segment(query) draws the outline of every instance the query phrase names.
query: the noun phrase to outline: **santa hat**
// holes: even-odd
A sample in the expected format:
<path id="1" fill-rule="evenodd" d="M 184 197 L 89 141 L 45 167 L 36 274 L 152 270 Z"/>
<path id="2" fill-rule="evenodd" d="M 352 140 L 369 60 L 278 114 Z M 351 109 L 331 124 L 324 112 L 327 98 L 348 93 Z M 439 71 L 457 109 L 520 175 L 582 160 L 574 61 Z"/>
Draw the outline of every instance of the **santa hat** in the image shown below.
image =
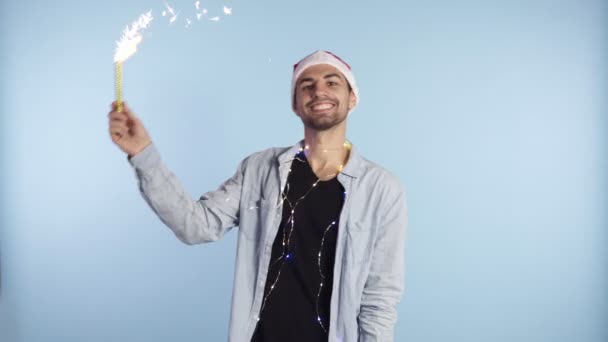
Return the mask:
<path id="1" fill-rule="evenodd" d="M 352 111 L 359 102 L 359 98 L 358 89 L 350 65 L 334 54 L 328 51 L 319 50 L 305 57 L 294 65 L 291 94 L 292 96 L 292 106 L 295 112 L 295 97 L 296 83 L 300 75 L 308 68 L 314 65 L 323 64 L 327 64 L 332 66 L 339 70 L 344 76 L 348 82 L 356 98 L 355 104 L 351 110 Z"/>

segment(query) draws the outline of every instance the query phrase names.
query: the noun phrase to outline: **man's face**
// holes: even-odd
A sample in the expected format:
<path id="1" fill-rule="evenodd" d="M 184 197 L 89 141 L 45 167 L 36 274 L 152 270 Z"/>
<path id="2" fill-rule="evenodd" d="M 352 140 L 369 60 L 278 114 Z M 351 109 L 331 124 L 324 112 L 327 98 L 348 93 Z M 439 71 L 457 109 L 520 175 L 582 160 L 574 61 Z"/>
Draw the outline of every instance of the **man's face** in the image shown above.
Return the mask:
<path id="1" fill-rule="evenodd" d="M 350 109 L 354 107 L 356 100 L 354 93 L 352 92 L 346 79 L 340 71 L 331 65 L 325 64 L 319 64 L 307 68 L 299 77 L 296 83 L 295 90 L 295 111 L 301 119 L 306 127 L 321 131 L 327 130 L 340 124 L 345 120 Z"/>

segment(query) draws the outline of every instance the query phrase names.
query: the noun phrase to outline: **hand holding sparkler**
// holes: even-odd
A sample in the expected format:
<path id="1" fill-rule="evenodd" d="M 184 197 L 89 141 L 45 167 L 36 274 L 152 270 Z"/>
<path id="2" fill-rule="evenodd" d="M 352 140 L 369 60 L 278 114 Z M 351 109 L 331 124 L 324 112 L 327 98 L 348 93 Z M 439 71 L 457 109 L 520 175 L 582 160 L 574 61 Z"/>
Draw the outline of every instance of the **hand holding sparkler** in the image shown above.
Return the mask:
<path id="1" fill-rule="evenodd" d="M 119 110 L 118 102 L 116 101 L 112 103 L 112 111 L 108 114 L 109 120 L 109 131 L 113 142 L 123 151 L 131 157 L 140 152 L 151 143 L 150 136 L 140 120 L 135 114 L 131 112 L 126 103 L 121 102 L 123 109 Z"/>

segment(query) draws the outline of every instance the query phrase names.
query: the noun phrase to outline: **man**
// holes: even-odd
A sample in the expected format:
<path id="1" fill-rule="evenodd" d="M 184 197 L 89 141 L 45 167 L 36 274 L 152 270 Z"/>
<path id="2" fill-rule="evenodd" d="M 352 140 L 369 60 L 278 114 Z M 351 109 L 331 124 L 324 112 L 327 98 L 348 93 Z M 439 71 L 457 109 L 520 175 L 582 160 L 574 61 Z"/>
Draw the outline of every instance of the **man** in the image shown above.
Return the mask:
<path id="1" fill-rule="evenodd" d="M 141 122 L 126 106 L 122 112 L 116 112 L 116 103 L 109 115 L 109 131 L 114 143 L 129 155 L 129 161 L 136 171 L 142 196 L 159 217 L 184 243 L 193 244 L 218 240 L 231 228 L 239 226 L 236 270 L 232 300 L 229 342 L 286 341 L 393 341 L 397 305 L 401 297 L 404 284 L 404 243 L 407 218 L 404 193 L 396 178 L 384 169 L 360 156 L 353 145 L 346 140 L 346 119 L 359 100 L 358 88 L 349 65 L 328 51 L 318 51 L 307 56 L 294 66 L 292 85 L 292 103 L 294 111 L 304 124 L 304 140 L 289 148 L 273 148 L 253 154 L 242 161 L 235 174 L 216 190 L 204 194 L 196 201 L 190 197 L 176 178 L 163 163 Z"/>

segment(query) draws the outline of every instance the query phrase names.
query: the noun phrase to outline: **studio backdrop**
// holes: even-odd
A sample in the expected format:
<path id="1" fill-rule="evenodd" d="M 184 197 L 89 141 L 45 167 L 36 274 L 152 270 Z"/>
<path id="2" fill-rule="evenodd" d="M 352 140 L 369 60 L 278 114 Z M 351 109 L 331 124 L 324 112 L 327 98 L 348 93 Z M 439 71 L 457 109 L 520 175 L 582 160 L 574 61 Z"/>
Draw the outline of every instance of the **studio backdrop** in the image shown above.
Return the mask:
<path id="1" fill-rule="evenodd" d="M 115 95 L 114 48 L 126 25 L 150 10 L 153 18 L 136 53 L 123 64 L 123 96 L 144 123 L 165 162 L 195 199 L 229 178 L 245 155 L 273 146 L 291 146 L 303 137 L 302 124 L 290 109 L 290 80 L 294 62 L 320 48 L 342 56 L 353 68 L 360 89 L 360 104 L 348 119 L 348 137 L 364 156 L 394 172 L 405 186 L 408 198 L 406 289 L 399 308 L 394 340 L 424 342 L 608 342 L 608 183 L 608 101 L 608 4 L 604 1 L 347 1 L 209 0 L 200 2 L 176 0 L 42 1 L 2 1 L 0 5 L 0 153 L 0 342 L 225 341 L 227 337 L 237 232 L 231 231 L 220 241 L 191 247 L 181 243 L 158 219 L 139 195 L 134 171 L 108 135 L 107 114 Z"/>

